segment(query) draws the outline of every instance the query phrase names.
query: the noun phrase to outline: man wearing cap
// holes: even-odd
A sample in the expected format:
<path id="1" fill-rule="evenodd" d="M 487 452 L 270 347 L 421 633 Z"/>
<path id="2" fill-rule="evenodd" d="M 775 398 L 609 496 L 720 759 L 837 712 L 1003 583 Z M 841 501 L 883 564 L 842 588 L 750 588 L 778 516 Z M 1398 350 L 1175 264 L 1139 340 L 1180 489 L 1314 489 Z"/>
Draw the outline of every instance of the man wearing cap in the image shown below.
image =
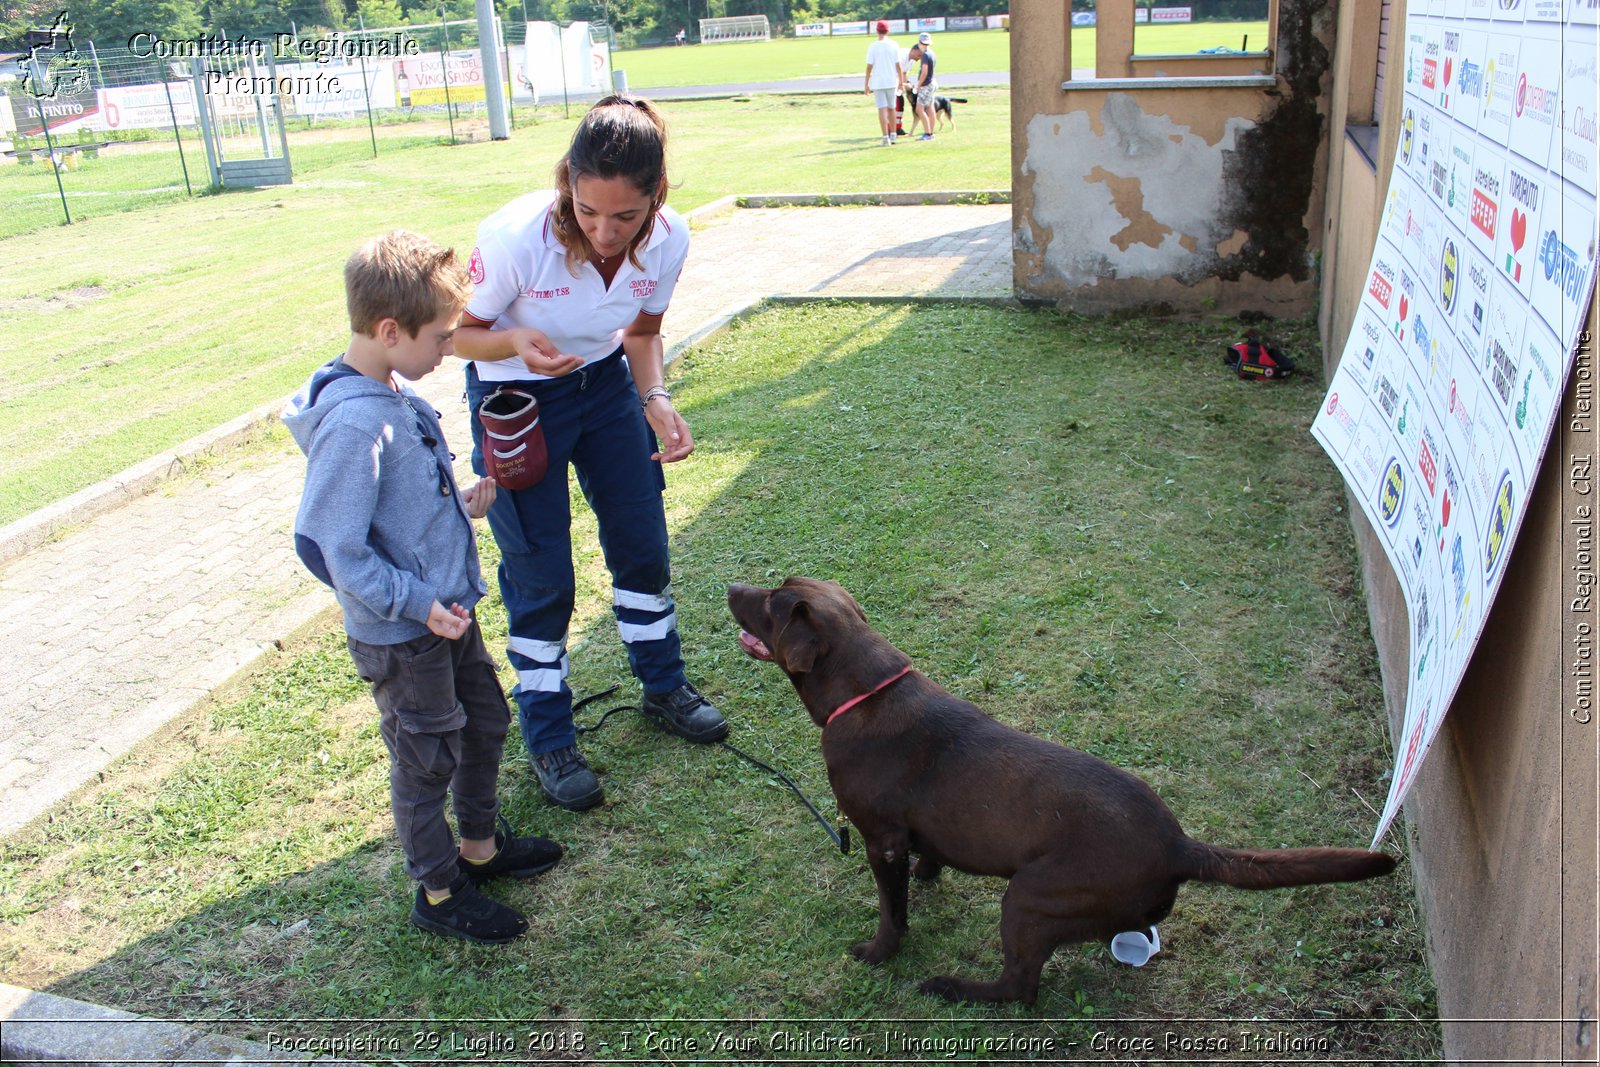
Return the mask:
<path id="1" fill-rule="evenodd" d="M 896 128 L 894 101 L 906 79 L 900 62 L 898 48 L 889 37 L 888 22 L 880 20 L 876 24 L 877 39 L 867 50 L 864 91 L 874 96 L 879 116 L 883 145 L 895 144 Z"/>
<path id="2" fill-rule="evenodd" d="M 918 72 L 915 79 L 916 111 L 924 127 L 924 133 L 916 139 L 920 141 L 932 140 L 935 120 L 934 96 L 936 91 L 935 68 L 936 59 L 931 46 L 931 35 L 924 31 L 919 36 L 917 45 L 912 50 L 911 59 L 919 62 Z"/>

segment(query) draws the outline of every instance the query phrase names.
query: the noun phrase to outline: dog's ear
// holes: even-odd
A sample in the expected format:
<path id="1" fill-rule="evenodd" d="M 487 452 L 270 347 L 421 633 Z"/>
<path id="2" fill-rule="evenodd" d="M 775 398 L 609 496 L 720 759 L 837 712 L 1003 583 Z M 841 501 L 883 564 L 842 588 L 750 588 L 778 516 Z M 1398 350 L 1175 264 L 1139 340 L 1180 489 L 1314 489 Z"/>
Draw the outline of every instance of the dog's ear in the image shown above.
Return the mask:
<path id="1" fill-rule="evenodd" d="M 791 673 L 805 673 L 812 670 L 818 658 L 827 652 L 827 643 L 815 627 L 807 601 L 797 599 L 792 602 L 785 618 L 780 618 L 772 650 L 783 669 Z"/>

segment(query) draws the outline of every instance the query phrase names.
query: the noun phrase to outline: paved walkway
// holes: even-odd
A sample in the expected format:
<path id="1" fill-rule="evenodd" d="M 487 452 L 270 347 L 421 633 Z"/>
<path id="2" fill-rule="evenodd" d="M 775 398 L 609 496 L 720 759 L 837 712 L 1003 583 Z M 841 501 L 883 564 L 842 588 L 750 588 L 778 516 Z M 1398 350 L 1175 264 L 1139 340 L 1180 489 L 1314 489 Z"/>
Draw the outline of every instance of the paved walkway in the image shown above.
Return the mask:
<path id="1" fill-rule="evenodd" d="M 0 702 L 0 795 L 0 836 L 9 833 L 56 803 L 165 722 L 189 708 L 333 603 L 331 595 L 305 572 L 292 552 L 291 529 L 303 478 L 303 458 L 291 446 L 238 450 L 78 526 L 58 539 L 0 565 L 0 676 L 6 680 Z M 890 206 L 729 210 L 696 218 L 690 257 L 666 322 L 668 348 L 701 338 L 753 301 L 769 296 L 922 296 L 1010 298 L 1010 207 L 1003 205 Z M 445 431 L 465 466 L 469 443 L 460 372 L 447 365 L 423 381 L 420 391 L 445 414 Z"/>

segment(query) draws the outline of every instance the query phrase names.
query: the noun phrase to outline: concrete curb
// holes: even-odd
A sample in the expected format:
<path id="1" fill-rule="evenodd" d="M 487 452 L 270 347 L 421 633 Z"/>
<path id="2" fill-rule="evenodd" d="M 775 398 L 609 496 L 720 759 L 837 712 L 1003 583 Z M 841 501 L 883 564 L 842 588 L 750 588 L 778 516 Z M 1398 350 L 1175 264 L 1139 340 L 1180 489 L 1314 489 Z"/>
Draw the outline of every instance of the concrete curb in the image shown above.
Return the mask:
<path id="1" fill-rule="evenodd" d="M 354 1064 L 350 1061 L 300 1054 L 252 1041 L 215 1035 L 183 1024 L 146 1017 L 0 983 L 0 1059 L 7 1064 L 276 1064 L 289 1063 Z"/>
<path id="2" fill-rule="evenodd" d="M 268 403 L 9 524 L 0 528 L 0 565 L 36 549 L 67 528 L 87 522 L 185 472 L 191 462 L 205 455 L 220 453 L 241 444 L 276 419 L 289 396 Z M 901 192 L 835 194 L 754 194 L 726 196 L 691 211 L 685 217 L 692 223 L 709 221 L 736 209 L 799 206 L 907 206 L 1010 203 L 1010 191 L 967 191 Z M 725 314 L 670 347 L 666 355 L 668 364 L 688 347 L 701 342 L 762 302 L 730 308 Z M 895 297 L 895 301 L 920 300 L 960 303 L 972 298 L 948 297 Z M 863 302 L 884 302 L 882 293 L 858 298 Z M 784 295 L 784 302 L 820 298 Z M 832 294 L 830 300 L 858 299 Z M 993 298 L 976 298 L 979 302 L 993 303 Z"/>
<path id="3" fill-rule="evenodd" d="M 0 528 L 0 564 L 43 546 L 63 529 L 94 519 L 129 500 L 144 495 L 161 483 L 184 473 L 189 463 L 207 454 L 220 453 L 248 439 L 276 417 L 287 397 L 261 406 L 159 454 Z"/>

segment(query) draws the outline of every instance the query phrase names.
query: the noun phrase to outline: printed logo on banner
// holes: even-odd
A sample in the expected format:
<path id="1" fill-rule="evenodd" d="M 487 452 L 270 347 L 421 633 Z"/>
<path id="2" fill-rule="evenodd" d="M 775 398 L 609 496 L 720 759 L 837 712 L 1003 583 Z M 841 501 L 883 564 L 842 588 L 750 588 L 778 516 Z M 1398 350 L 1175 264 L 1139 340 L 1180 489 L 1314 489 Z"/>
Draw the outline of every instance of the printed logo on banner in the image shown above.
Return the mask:
<path id="1" fill-rule="evenodd" d="M 1437 489 L 1438 467 L 1435 457 L 1430 433 L 1424 428 L 1422 435 L 1422 441 L 1417 460 L 1417 468 L 1431 497 L 1436 494 Z"/>
<path id="2" fill-rule="evenodd" d="M 1405 53 L 1406 57 L 1405 88 L 1408 93 L 1415 93 L 1421 90 L 1422 60 L 1426 53 L 1425 35 L 1419 24 L 1408 20 L 1408 29 Z"/>
<path id="3" fill-rule="evenodd" d="M 1489 41 L 1485 70 L 1485 92 L 1478 129 L 1503 147 L 1509 144 L 1513 112 L 1520 39 L 1497 37 Z"/>
<path id="4" fill-rule="evenodd" d="M 1367 292 L 1383 309 L 1388 310 L 1393 299 L 1395 273 L 1393 267 L 1383 260 L 1374 260 L 1372 273 L 1369 281 Z"/>
<path id="5" fill-rule="evenodd" d="M 1410 271 L 1403 264 L 1398 271 L 1398 292 L 1392 309 L 1394 316 L 1390 322 L 1390 330 L 1397 341 L 1404 342 L 1412 320 L 1412 312 L 1416 305 L 1417 287 Z"/>
<path id="6" fill-rule="evenodd" d="M 1522 296 L 1526 298 L 1533 280 L 1533 269 L 1540 205 L 1544 179 L 1514 160 L 1508 167 L 1504 185 L 1505 197 L 1502 205 L 1509 209 L 1509 216 L 1500 230 L 1495 261 L 1497 269 L 1517 287 Z"/>
<path id="7" fill-rule="evenodd" d="M 1354 430 L 1355 423 L 1348 410 L 1340 400 L 1338 393 L 1332 393 L 1329 398 L 1325 408 L 1326 413 L 1348 434 Z"/>
<path id="8" fill-rule="evenodd" d="M 1557 210 L 1546 211 L 1535 253 L 1531 302 L 1541 319 L 1561 336 L 1567 336 L 1586 316 L 1589 287 L 1595 265 L 1595 213 L 1584 196 L 1566 194 Z M 1573 245 L 1574 240 L 1586 242 L 1584 247 Z"/>
<path id="9" fill-rule="evenodd" d="M 1412 159 L 1416 134 L 1416 112 L 1412 106 L 1407 105 L 1403 115 L 1399 147 L 1400 161 L 1409 168 Z"/>
<path id="10" fill-rule="evenodd" d="M 1560 119 L 1560 88 L 1563 74 L 1562 47 L 1558 42 L 1526 40 L 1522 48 L 1513 104 L 1513 118 L 1509 148 L 1542 166 L 1549 156 L 1552 135 Z"/>
<path id="11" fill-rule="evenodd" d="M 1392 528 L 1396 527 L 1402 514 L 1405 497 L 1406 479 L 1403 465 L 1399 458 L 1391 456 L 1386 467 L 1384 475 L 1379 487 L 1378 506 L 1379 515 L 1386 526 Z"/>
<path id="12" fill-rule="evenodd" d="M 1514 489 L 1510 472 L 1507 468 L 1502 473 L 1490 507 L 1490 515 L 1485 538 L 1484 572 L 1486 580 L 1492 580 L 1505 555 L 1506 544 L 1511 532 L 1515 504 Z"/>
<path id="13" fill-rule="evenodd" d="M 1463 295 L 1462 309 L 1457 320 L 1466 327 L 1465 339 L 1471 343 L 1483 337 L 1487 328 L 1490 286 L 1493 269 L 1486 258 L 1474 248 L 1470 246 L 1464 249 L 1466 265 L 1466 288 Z"/>
<path id="14" fill-rule="evenodd" d="M 1485 34 L 1469 30 L 1462 33 L 1460 67 L 1456 82 L 1456 88 L 1450 113 L 1470 131 L 1477 128 L 1486 89 L 1485 55 L 1489 40 Z"/>
<path id="15" fill-rule="evenodd" d="M 1563 66 L 1561 88 L 1560 127 L 1553 139 L 1549 164 L 1552 170 L 1560 170 L 1566 179 L 1593 196 L 1597 193 L 1597 171 L 1600 167 L 1600 145 L 1597 141 L 1597 111 L 1600 107 L 1600 58 L 1592 48 L 1567 48 L 1562 55 Z M 1600 8 L 1600 0 L 1574 0 L 1575 3 L 1588 2 L 1591 8 L 1590 22 L 1594 20 L 1594 8 Z"/>
<path id="16" fill-rule="evenodd" d="M 1480 148 L 1475 158 L 1473 181 L 1469 236 L 1486 255 L 1492 257 L 1495 253 L 1500 221 L 1501 190 L 1503 171 L 1500 167 L 1501 160 Z"/>
<path id="17" fill-rule="evenodd" d="M 1434 120 L 1437 113 L 1430 107 L 1418 111 L 1416 125 L 1416 142 L 1412 172 L 1413 176 L 1419 187 L 1426 188 L 1431 170 L 1431 159 L 1436 154 L 1433 150 L 1434 138 Z"/>
<path id="18" fill-rule="evenodd" d="M 1462 381 L 1458 378 L 1452 380 L 1449 388 L 1447 413 L 1451 420 L 1446 422 L 1447 432 L 1457 435 L 1464 442 L 1470 442 L 1472 438 L 1472 417 L 1469 402 L 1462 390 Z"/>
<path id="19" fill-rule="evenodd" d="M 1455 78 L 1458 73 L 1462 36 L 1462 31 L 1446 29 L 1443 34 L 1442 43 L 1442 66 L 1438 88 L 1438 107 L 1447 113 L 1451 112 L 1455 89 Z"/>
<path id="20" fill-rule="evenodd" d="M 1462 130 L 1449 143 L 1447 187 L 1444 196 L 1444 207 L 1455 227 L 1464 231 L 1470 222 L 1470 211 L 1473 170 L 1473 137 Z"/>
<path id="21" fill-rule="evenodd" d="M 1513 415 L 1513 423 L 1522 436 L 1523 452 L 1531 460 L 1542 452 L 1551 426 L 1553 405 L 1556 401 L 1557 385 L 1565 375 L 1565 359 L 1554 333 L 1540 323 L 1530 322 L 1525 332 L 1519 363 L 1523 378 L 1518 389 Z"/>
<path id="22" fill-rule="evenodd" d="M 1457 302 L 1460 265 L 1460 254 L 1455 240 L 1447 236 L 1443 242 L 1440 260 L 1439 289 L 1439 305 L 1447 318 L 1453 318 Z"/>
<path id="23" fill-rule="evenodd" d="M 1425 40 L 1421 76 L 1421 88 L 1431 93 L 1436 100 L 1440 85 L 1441 41 L 1430 34 Z"/>
<path id="24" fill-rule="evenodd" d="M 1512 21 L 1522 21 L 1525 17 L 1525 6 L 1522 0 L 1496 0 L 1493 17 L 1497 20 Z"/>

